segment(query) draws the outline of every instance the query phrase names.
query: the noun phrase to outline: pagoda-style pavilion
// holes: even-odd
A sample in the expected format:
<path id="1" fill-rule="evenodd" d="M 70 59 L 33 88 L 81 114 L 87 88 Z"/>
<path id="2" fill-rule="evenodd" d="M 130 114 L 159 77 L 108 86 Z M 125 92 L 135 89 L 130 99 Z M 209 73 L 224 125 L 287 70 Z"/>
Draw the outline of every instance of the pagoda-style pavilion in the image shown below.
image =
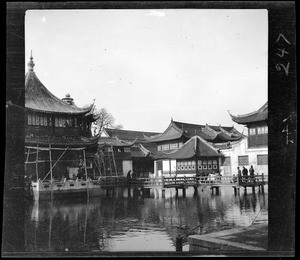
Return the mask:
<path id="1" fill-rule="evenodd" d="M 170 152 L 164 152 L 156 155 L 156 163 L 158 171 L 162 168 L 163 170 L 162 174 L 182 174 L 186 175 L 193 174 L 205 176 L 210 173 L 214 173 L 219 172 L 220 160 L 222 156 L 217 149 L 216 149 L 208 142 L 198 135 L 194 135 L 177 150 Z M 169 163 L 169 167 L 158 167 L 160 163 L 165 163 L 165 162 Z M 169 159 L 169 161 L 161 160 L 162 159 Z M 164 169 L 169 168 L 168 172 Z"/>
<path id="2" fill-rule="evenodd" d="M 261 108 L 254 112 L 242 115 L 238 115 L 234 116 L 229 113 L 233 121 L 239 124 L 241 124 L 247 126 L 248 130 L 248 144 L 249 148 L 260 147 L 267 147 L 268 143 L 268 102 L 266 102 Z"/>
<path id="3" fill-rule="evenodd" d="M 48 90 L 39 80 L 34 71 L 34 65 L 32 56 L 28 65 L 28 71 L 25 77 L 25 153 L 26 151 L 25 172 L 26 176 L 32 181 L 39 181 L 72 179 L 77 177 L 79 167 L 83 167 L 84 180 L 95 175 L 92 167 L 95 154 L 97 150 L 97 138 L 92 138 L 90 129 L 91 123 L 97 119 L 93 112 L 94 108 L 94 104 L 81 108 L 76 106 L 72 98 L 67 94 L 63 99 L 59 99 Z"/>
<path id="4" fill-rule="evenodd" d="M 243 134 L 238 132 L 234 127 L 222 126 L 214 126 L 206 124 L 205 125 L 201 125 L 178 122 L 171 119 L 170 123 L 166 130 L 160 134 L 149 136 L 145 135 L 145 139 L 149 142 L 157 145 L 156 157 L 155 166 L 154 164 L 156 174 L 159 175 L 162 173 L 175 172 L 177 168 L 177 164 L 175 159 L 165 157 L 165 153 L 169 153 L 175 151 L 179 149 L 189 140 L 195 136 L 197 136 L 206 142 L 211 146 L 215 144 L 227 144 L 230 142 L 235 142 L 242 139 L 244 136 Z M 203 153 L 202 156 L 206 156 Z"/>

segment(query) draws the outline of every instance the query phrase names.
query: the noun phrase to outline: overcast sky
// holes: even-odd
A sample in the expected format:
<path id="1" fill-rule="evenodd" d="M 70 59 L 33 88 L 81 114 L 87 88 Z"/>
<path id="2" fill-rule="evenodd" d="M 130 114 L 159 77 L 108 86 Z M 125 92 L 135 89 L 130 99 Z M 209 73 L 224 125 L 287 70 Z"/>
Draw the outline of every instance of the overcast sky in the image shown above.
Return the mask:
<path id="1" fill-rule="evenodd" d="M 195 9 L 119 10 L 37 10 L 27 11 L 25 18 L 25 45 L 26 65 L 29 60 L 32 49 L 36 74 L 43 84 L 57 97 L 62 98 L 69 92 L 77 105 L 82 106 L 92 103 L 94 98 L 97 108 L 106 107 L 114 116 L 117 124 L 121 124 L 128 130 L 163 132 L 169 124 L 172 116 L 174 120 L 188 123 L 233 126 L 242 131 L 243 127 L 232 122 L 227 110 L 234 114 L 245 114 L 258 109 L 267 101 L 268 37 L 268 10 L 221 10 Z"/>

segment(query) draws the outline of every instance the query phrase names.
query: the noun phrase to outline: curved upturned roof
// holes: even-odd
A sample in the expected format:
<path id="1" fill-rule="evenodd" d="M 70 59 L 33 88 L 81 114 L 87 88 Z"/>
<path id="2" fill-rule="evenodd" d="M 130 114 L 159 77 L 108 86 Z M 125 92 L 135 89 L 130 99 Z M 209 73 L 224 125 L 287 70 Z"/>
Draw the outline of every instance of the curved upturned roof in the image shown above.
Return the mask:
<path id="1" fill-rule="evenodd" d="M 250 123 L 262 121 L 267 121 L 268 119 L 268 102 L 266 102 L 261 108 L 254 112 L 242 115 L 237 115 L 235 116 L 229 113 L 233 121 L 239 124 L 245 124 L 245 125 Z"/>
<path id="2" fill-rule="evenodd" d="M 243 135 L 237 131 L 234 127 L 227 127 L 219 125 L 219 126 L 200 125 L 179 122 L 171 120 L 171 122 L 167 129 L 161 134 L 155 136 L 149 137 L 145 136 L 145 139 L 150 142 L 159 142 L 173 140 L 178 139 L 184 137 L 188 139 L 194 136 L 199 136 L 207 141 L 214 142 L 223 142 L 234 141 L 239 140 Z"/>
<path id="3" fill-rule="evenodd" d="M 90 112 L 94 106 L 94 103 L 84 108 L 78 108 L 75 104 L 71 105 L 60 99 L 51 93 L 41 82 L 38 78 L 33 70 L 34 64 L 31 56 L 31 60 L 28 64 L 29 69 L 25 76 L 25 105 L 26 109 L 29 109 L 46 113 L 52 113 L 77 114 L 85 114 Z"/>
<path id="4" fill-rule="evenodd" d="M 155 157 L 157 159 L 189 159 L 195 157 L 220 157 L 221 155 L 213 146 L 201 137 L 196 135 L 191 138 L 186 142 L 182 145 L 182 147 L 175 151 L 170 153 L 164 153 L 160 154 Z"/>

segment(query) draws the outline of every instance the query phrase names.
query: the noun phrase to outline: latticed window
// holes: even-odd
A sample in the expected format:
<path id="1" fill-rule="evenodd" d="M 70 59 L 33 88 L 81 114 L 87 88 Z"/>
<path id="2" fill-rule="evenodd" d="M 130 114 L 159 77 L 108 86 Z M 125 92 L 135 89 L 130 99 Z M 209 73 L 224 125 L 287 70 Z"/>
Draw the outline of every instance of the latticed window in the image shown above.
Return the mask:
<path id="1" fill-rule="evenodd" d="M 255 135 L 256 133 L 256 129 L 254 128 L 249 128 L 249 135 Z"/>
<path id="2" fill-rule="evenodd" d="M 182 142 L 180 143 L 178 143 L 178 148 L 181 148 L 183 144 Z"/>
<path id="3" fill-rule="evenodd" d="M 178 143 L 173 143 L 175 144 L 170 144 L 170 150 L 175 149 L 179 148 L 178 147 Z"/>
<path id="4" fill-rule="evenodd" d="M 35 116 L 33 114 L 32 119 L 32 125 L 35 125 Z"/>
<path id="5" fill-rule="evenodd" d="M 158 151 L 161 151 L 162 148 L 161 145 L 158 145 L 157 147 Z"/>
<path id="6" fill-rule="evenodd" d="M 59 127 L 62 127 L 62 119 L 63 118 L 59 117 Z"/>
<path id="7" fill-rule="evenodd" d="M 124 147 L 124 152 L 126 153 L 130 153 L 130 147 Z"/>
<path id="8" fill-rule="evenodd" d="M 28 115 L 28 125 L 31 125 L 31 115 Z"/>
<path id="9" fill-rule="evenodd" d="M 268 165 L 268 155 L 257 155 L 257 164 L 260 165 Z"/>
<path id="10" fill-rule="evenodd" d="M 162 144 L 162 149 L 163 151 L 168 150 L 169 150 L 169 144 L 164 144 L 163 146 Z"/>
<path id="11" fill-rule="evenodd" d="M 59 125 L 58 121 L 59 121 L 57 117 L 55 117 L 55 127 L 58 127 Z"/>
<path id="12" fill-rule="evenodd" d="M 47 117 L 44 117 L 44 126 L 47 126 Z"/>
<path id="13" fill-rule="evenodd" d="M 36 125 L 39 125 L 39 116 L 36 116 Z"/>
<path id="14" fill-rule="evenodd" d="M 238 165 L 241 166 L 245 165 L 249 165 L 249 157 L 247 156 L 238 156 Z"/>
<path id="15" fill-rule="evenodd" d="M 43 126 L 44 124 L 44 119 L 41 115 L 40 120 L 40 125 Z"/>

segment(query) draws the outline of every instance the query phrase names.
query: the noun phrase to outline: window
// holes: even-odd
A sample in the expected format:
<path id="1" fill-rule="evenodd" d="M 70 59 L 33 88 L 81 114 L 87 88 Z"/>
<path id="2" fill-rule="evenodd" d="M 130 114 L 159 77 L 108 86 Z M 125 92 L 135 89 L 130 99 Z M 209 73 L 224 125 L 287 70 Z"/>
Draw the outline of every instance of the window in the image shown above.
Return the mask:
<path id="1" fill-rule="evenodd" d="M 59 127 L 62 127 L 62 119 L 63 118 L 59 117 Z"/>
<path id="2" fill-rule="evenodd" d="M 175 144 L 170 144 L 170 150 L 175 149 L 179 148 L 178 147 L 178 143 L 173 143 Z"/>
<path id="3" fill-rule="evenodd" d="M 59 118 L 55 117 L 55 127 L 58 127 L 59 123 L 58 125 L 58 119 Z"/>
<path id="4" fill-rule="evenodd" d="M 254 128 L 249 128 L 249 135 L 255 135 L 256 133 L 256 129 Z"/>
<path id="5" fill-rule="evenodd" d="M 52 117 L 50 115 L 49 120 L 49 126 L 52 126 Z"/>
<path id="6" fill-rule="evenodd" d="M 258 134 L 264 134 L 268 133 L 268 127 L 266 126 L 261 126 L 263 127 L 258 127 L 257 130 Z"/>
<path id="7" fill-rule="evenodd" d="M 44 126 L 47 126 L 47 117 L 44 117 Z"/>
<path id="8" fill-rule="evenodd" d="M 35 116 L 33 114 L 32 119 L 32 125 L 35 125 Z"/>
<path id="9" fill-rule="evenodd" d="M 42 117 L 40 117 L 40 125 L 43 126 L 44 124 L 44 118 Z"/>
<path id="10" fill-rule="evenodd" d="M 28 125 L 31 125 L 31 115 L 28 115 Z"/>
<path id="11" fill-rule="evenodd" d="M 268 155 L 257 155 L 257 164 L 260 165 L 268 165 Z"/>
<path id="12" fill-rule="evenodd" d="M 217 160 L 213 160 L 213 164 L 216 165 L 217 165 Z"/>
<path id="13" fill-rule="evenodd" d="M 62 127 L 66 127 L 66 119 L 64 118 L 62 118 Z"/>
<path id="14" fill-rule="evenodd" d="M 181 142 L 182 143 L 178 143 L 178 148 L 182 147 L 183 143 Z"/>
<path id="15" fill-rule="evenodd" d="M 158 145 L 157 147 L 158 151 L 161 151 L 162 148 L 161 145 Z"/>
<path id="16" fill-rule="evenodd" d="M 245 165 L 249 165 L 249 157 L 247 156 L 238 156 L 238 165 L 241 166 Z"/>
<path id="17" fill-rule="evenodd" d="M 268 133 L 268 126 L 265 126 L 265 133 Z"/>
<path id="18" fill-rule="evenodd" d="M 169 144 L 164 144 L 163 146 L 162 144 L 162 149 L 163 151 L 168 150 L 169 150 Z"/>
<path id="19" fill-rule="evenodd" d="M 36 125 L 39 125 L 39 116 L 36 116 Z"/>
<path id="20" fill-rule="evenodd" d="M 124 147 L 124 152 L 126 153 L 130 153 L 131 149 L 130 151 L 130 147 Z"/>

